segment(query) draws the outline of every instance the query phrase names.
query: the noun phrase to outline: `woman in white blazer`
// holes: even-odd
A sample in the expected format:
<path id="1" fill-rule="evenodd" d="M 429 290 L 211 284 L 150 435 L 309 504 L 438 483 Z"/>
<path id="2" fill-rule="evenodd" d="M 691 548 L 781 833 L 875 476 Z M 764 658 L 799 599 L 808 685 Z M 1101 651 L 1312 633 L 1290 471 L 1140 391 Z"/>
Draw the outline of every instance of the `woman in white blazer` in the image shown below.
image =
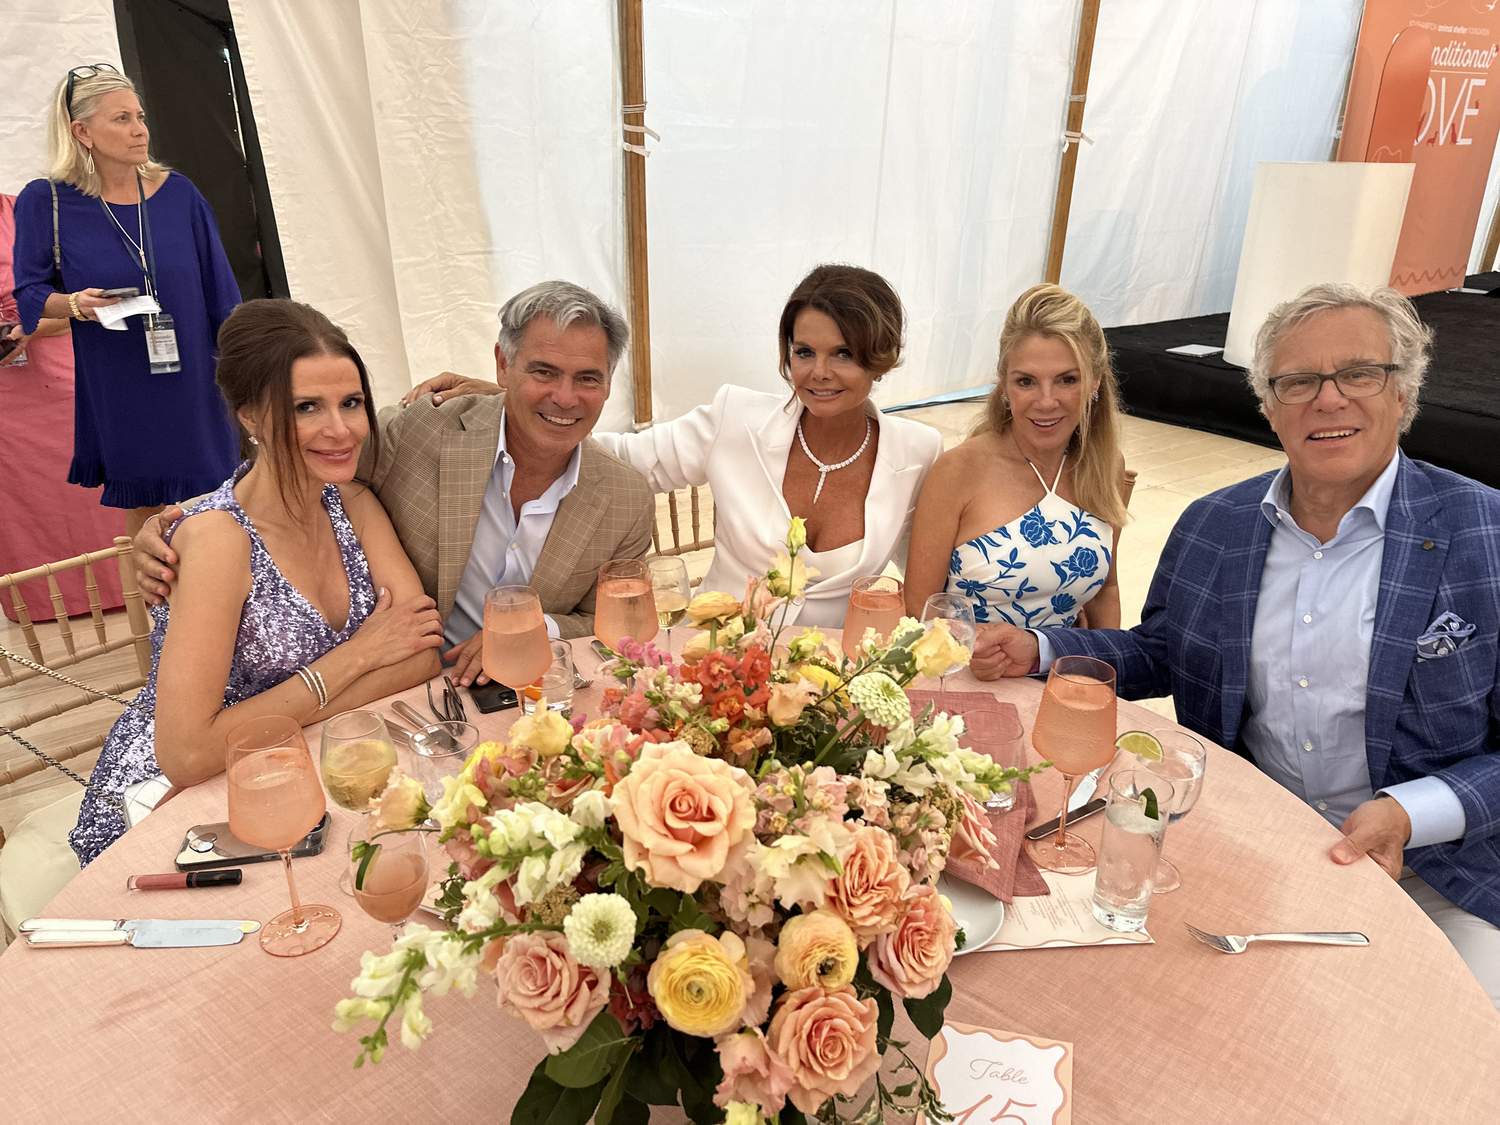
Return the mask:
<path id="1" fill-rule="evenodd" d="M 637 434 L 594 434 L 601 445 L 642 472 L 654 491 L 709 485 L 716 510 L 714 559 L 701 588 L 741 595 L 750 576 L 763 574 L 784 542 L 791 516 L 804 517 L 808 528 L 807 565 L 820 573 L 809 581 L 797 624 L 842 627 L 853 579 L 880 573 L 893 558 L 903 566 L 912 516 L 925 476 L 943 449 L 941 435 L 925 424 L 882 413 L 868 398 L 875 382 L 899 363 L 904 318 L 898 296 L 880 275 L 853 266 L 825 265 L 816 268 L 795 288 L 782 313 L 779 336 L 780 370 L 794 392 L 791 397 L 726 384 L 709 404 Z"/>

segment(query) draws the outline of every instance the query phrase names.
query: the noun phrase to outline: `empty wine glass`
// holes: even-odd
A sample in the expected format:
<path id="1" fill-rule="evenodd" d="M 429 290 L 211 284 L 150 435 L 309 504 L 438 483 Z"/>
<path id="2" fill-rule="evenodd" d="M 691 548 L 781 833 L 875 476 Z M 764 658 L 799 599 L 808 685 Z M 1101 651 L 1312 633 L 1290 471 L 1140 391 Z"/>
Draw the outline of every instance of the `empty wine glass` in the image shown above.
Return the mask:
<path id="1" fill-rule="evenodd" d="M 1143 762 L 1144 768 L 1173 784 L 1175 795 L 1169 811 L 1169 824 L 1174 824 L 1188 814 L 1194 806 L 1201 792 L 1207 756 L 1207 746 L 1184 729 L 1158 729 L 1151 732 L 1161 744 L 1163 756 L 1161 762 Z M 1180 870 L 1169 860 L 1162 856 L 1158 861 L 1153 882 L 1154 893 L 1166 893 L 1180 888 L 1182 880 Z"/>
<path id="2" fill-rule="evenodd" d="M 367 815 L 351 837 L 349 868 L 353 883 L 354 897 L 366 914 L 391 926 L 394 937 L 399 938 L 406 922 L 422 902 L 428 887 L 428 864 L 426 834 L 420 831 L 400 832 L 379 828 L 374 817 Z"/>
<path id="3" fill-rule="evenodd" d="M 1111 762 L 1115 754 L 1116 718 L 1115 670 L 1108 664 L 1090 657 L 1066 656 L 1053 660 L 1032 731 L 1033 746 L 1043 759 L 1049 759 L 1066 780 L 1057 834 L 1026 842 L 1027 852 L 1039 868 L 1064 873 L 1081 873 L 1093 866 L 1096 857 L 1093 847 L 1076 835 L 1066 835 L 1068 801 L 1079 777 Z"/>
<path id="4" fill-rule="evenodd" d="M 950 636 L 958 643 L 972 652 L 976 641 L 977 627 L 972 606 L 968 599 L 962 596 L 945 593 L 936 593 L 927 598 L 923 608 L 921 621 L 925 624 L 941 619 L 946 622 Z M 940 707 L 947 711 L 946 686 L 948 672 L 940 676 L 939 695 Z"/>
<path id="5" fill-rule="evenodd" d="M 659 626 L 666 630 L 667 649 L 670 653 L 672 628 L 684 618 L 691 595 L 691 587 L 686 563 L 682 558 L 674 556 L 658 556 L 648 560 L 648 568 Z"/>
<path id="6" fill-rule="evenodd" d="M 322 947 L 337 934 L 343 922 L 339 913 L 329 906 L 300 904 L 292 871 L 290 849 L 320 822 L 326 810 L 324 793 L 299 724 L 288 716 L 270 716 L 240 725 L 229 735 L 226 768 L 228 787 L 228 816 L 231 833 L 245 842 L 281 853 L 291 900 L 291 909 L 271 918 L 259 936 L 262 949 L 273 955 L 287 957 L 300 956 Z"/>

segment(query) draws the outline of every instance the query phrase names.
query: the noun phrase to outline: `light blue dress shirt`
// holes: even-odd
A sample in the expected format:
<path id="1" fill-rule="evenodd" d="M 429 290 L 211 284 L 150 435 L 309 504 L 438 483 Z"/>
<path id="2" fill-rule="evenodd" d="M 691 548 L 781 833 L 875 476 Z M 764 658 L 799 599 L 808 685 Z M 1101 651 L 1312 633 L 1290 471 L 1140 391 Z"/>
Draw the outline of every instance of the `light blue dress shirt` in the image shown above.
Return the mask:
<path id="1" fill-rule="evenodd" d="M 1297 795 L 1338 828 L 1360 803 L 1373 798 L 1364 731 L 1369 659 L 1384 551 L 1386 518 L 1400 459 L 1395 457 L 1357 504 L 1342 518 L 1336 535 L 1326 545 L 1298 526 L 1288 510 L 1291 482 L 1288 466 L 1273 478 L 1261 506 L 1274 529 L 1265 560 L 1252 635 L 1247 690 L 1250 713 L 1242 732 L 1259 768 Z M 1427 777 L 1393 785 L 1381 790 L 1402 804 L 1412 823 L 1409 849 L 1462 838 L 1466 814 L 1455 792 L 1439 778 Z M 1044 634 L 1037 633 L 1043 672 L 1050 666 L 1054 653 Z"/>
<path id="2" fill-rule="evenodd" d="M 576 447 L 565 470 L 541 496 L 522 505 L 518 521 L 509 495 L 516 467 L 506 448 L 506 415 L 502 412 L 495 466 L 489 478 L 470 553 L 445 630 L 445 638 L 450 646 L 468 639 L 482 628 L 484 597 L 495 585 L 529 585 L 561 501 L 577 486 L 582 451 Z M 549 615 L 546 619 L 549 638 L 559 638 L 557 625 Z"/>

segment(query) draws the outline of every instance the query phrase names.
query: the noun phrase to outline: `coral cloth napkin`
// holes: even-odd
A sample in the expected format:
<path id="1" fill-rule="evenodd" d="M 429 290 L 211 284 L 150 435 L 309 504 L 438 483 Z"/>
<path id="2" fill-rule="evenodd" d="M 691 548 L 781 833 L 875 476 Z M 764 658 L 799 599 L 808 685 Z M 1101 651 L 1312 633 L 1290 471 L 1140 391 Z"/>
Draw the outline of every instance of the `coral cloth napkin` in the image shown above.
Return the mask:
<path id="1" fill-rule="evenodd" d="M 1017 798 L 1011 809 L 990 815 L 991 827 L 997 842 L 992 854 L 999 868 L 984 868 L 974 863 L 950 859 L 945 869 L 948 874 L 980 888 L 1006 903 L 1012 902 L 1014 896 L 1039 896 L 1050 894 L 1048 886 L 1022 846 L 1026 827 L 1037 807 L 1030 782 L 1014 783 Z M 984 692 L 948 692 L 944 701 L 945 708 L 960 713 L 984 711 L 1017 714 L 1014 704 L 1002 702 Z M 908 692 L 915 710 L 920 711 L 928 702 L 937 703 L 938 692 L 913 690 Z M 972 744 L 966 735 L 959 740 L 962 745 L 984 752 L 984 747 Z M 1020 760 L 1003 764 L 1025 766 L 1024 751 Z"/>

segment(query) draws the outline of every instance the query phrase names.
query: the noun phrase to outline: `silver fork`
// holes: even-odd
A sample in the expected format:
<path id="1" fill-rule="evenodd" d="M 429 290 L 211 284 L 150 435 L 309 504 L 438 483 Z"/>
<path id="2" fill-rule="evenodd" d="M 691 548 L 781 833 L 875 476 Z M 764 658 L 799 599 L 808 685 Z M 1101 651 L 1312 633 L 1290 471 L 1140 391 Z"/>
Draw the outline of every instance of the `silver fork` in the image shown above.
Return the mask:
<path id="1" fill-rule="evenodd" d="M 1265 941 L 1354 946 L 1366 946 L 1370 944 L 1368 937 L 1359 932 L 1313 932 L 1240 935 L 1216 935 L 1205 932 L 1189 924 L 1185 924 L 1189 932 L 1200 941 L 1224 953 L 1231 954 L 1244 953 L 1251 941 Z"/>

